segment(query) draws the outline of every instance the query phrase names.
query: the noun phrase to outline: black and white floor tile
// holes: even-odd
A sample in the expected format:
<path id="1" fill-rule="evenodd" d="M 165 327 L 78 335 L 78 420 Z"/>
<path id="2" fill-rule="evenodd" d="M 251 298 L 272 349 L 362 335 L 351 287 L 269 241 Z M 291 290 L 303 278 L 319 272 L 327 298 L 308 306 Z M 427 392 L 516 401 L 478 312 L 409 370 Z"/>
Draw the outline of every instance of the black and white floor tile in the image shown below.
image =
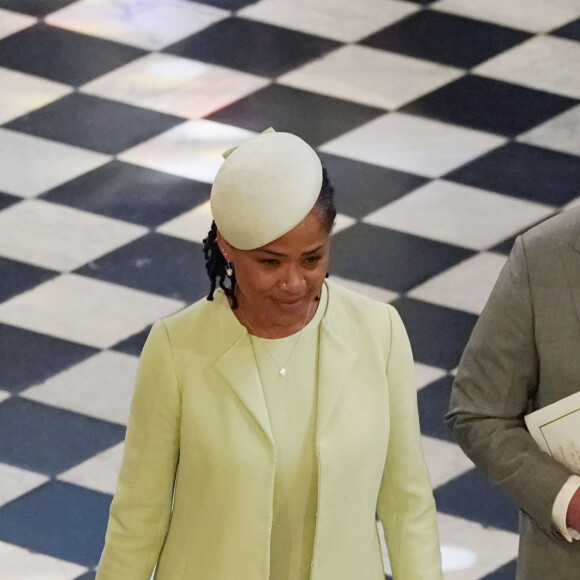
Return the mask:
<path id="1" fill-rule="evenodd" d="M 123 449 L 124 431 L 139 352 L 152 322 L 203 296 L 207 288 L 200 246 L 210 223 L 208 196 L 223 151 L 270 126 L 298 133 L 317 148 L 336 186 L 339 214 L 333 238 L 332 277 L 346 286 L 397 306 L 406 323 L 415 352 L 424 445 L 438 504 L 445 572 L 447 580 L 512 580 L 517 549 L 517 510 L 482 477 L 454 443 L 442 420 L 461 352 L 517 233 L 580 202 L 580 3 L 567 0 L 189 0 L 0 0 L 0 579 L 87 580 L 94 576 Z"/>

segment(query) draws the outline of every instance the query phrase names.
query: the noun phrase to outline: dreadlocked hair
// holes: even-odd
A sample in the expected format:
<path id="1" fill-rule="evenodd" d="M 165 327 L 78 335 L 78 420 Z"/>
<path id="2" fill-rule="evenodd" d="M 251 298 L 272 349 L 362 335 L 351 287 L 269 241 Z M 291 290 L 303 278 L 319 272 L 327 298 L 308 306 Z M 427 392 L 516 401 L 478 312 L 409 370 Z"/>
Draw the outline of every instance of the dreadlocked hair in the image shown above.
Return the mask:
<path id="1" fill-rule="evenodd" d="M 207 273 L 210 279 L 210 290 L 207 299 L 212 302 L 215 291 L 218 285 L 231 300 L 233 309 L 238 308 L 238 302 L 235 295 L 236 281 L 235 271 L 229 278 L 229 285 L 224 284 L 228 277 L 226 273 L 227 263 L 220 250 L 217 243 L 217 226 L 213 220 L 207 237 L 203 241 L 203 249 L 205 260 L 205 265 Z"/>

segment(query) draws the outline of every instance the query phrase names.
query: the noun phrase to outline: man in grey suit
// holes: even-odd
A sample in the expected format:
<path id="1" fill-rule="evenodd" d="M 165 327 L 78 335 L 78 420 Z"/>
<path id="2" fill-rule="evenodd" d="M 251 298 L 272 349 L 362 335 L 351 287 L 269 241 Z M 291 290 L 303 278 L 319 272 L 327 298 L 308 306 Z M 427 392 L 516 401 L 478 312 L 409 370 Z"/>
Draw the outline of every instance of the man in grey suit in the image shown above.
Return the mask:
<path id="1" fill-rule="evenodd" d="M 448 421 L 460 446 L 488 478 L 513 498 L 520 508 L 520 541 L 517 570 L 517 580 L 576 580 L 580 579 L 580 520 L 580 478 L 539 448 L 526 429 L 524 419 L 527 413 L 550 404 L 580 390 L 580 207 L 567 211 L 542 223 L 517 238 L 509 258 L 476 325 L 463 355 L 452 391 Z"/>

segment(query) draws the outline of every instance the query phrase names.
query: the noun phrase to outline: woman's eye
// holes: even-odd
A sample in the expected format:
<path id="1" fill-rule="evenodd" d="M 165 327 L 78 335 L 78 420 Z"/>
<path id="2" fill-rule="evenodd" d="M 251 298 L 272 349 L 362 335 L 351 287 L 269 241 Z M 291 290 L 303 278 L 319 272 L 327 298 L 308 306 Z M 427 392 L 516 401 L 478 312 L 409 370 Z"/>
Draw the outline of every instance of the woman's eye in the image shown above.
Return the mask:
<path id="1" fill-rule="evenodd" d="M 261 260 L 261 263 L 267 266 L 274 266 L 278 264 L 278 260 L 274 259 L 265 259 Z"/>

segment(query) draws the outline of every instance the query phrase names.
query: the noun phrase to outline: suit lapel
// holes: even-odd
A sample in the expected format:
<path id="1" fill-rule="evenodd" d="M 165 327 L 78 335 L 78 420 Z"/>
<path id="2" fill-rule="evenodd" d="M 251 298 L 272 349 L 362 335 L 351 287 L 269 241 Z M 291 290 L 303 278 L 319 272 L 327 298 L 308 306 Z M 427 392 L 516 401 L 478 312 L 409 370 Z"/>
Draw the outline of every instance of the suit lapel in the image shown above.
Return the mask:
<path id="1" fill-rule="evenodd" d="M 357 356 L 353 346 L 349 344 L 348 339 L 342 337 L 352 337 L 354 333 L 349 331 L 350 322 L 336 302 L 339 298 L 330 290 L 333 286 L 329 285 L 329 302 L 326 315 L 321 324 L 320 337 L 318 377 L 318 404 L 316 433 L 318 442 L 329 422 L 345 388 L 349 387 L 349 379 L 353 364 Z M 334 329 L 342 327 L 343 332 L 339 335 Z"/>
<path id="2" fill-rule="evenodd" d="M 580 236 L 574 246 L 569 245 L 564 243 L 560 244 L 560 252 L 569 282 L 571 292 L 574 300 L 578 320 L 580 324 Z"/>

